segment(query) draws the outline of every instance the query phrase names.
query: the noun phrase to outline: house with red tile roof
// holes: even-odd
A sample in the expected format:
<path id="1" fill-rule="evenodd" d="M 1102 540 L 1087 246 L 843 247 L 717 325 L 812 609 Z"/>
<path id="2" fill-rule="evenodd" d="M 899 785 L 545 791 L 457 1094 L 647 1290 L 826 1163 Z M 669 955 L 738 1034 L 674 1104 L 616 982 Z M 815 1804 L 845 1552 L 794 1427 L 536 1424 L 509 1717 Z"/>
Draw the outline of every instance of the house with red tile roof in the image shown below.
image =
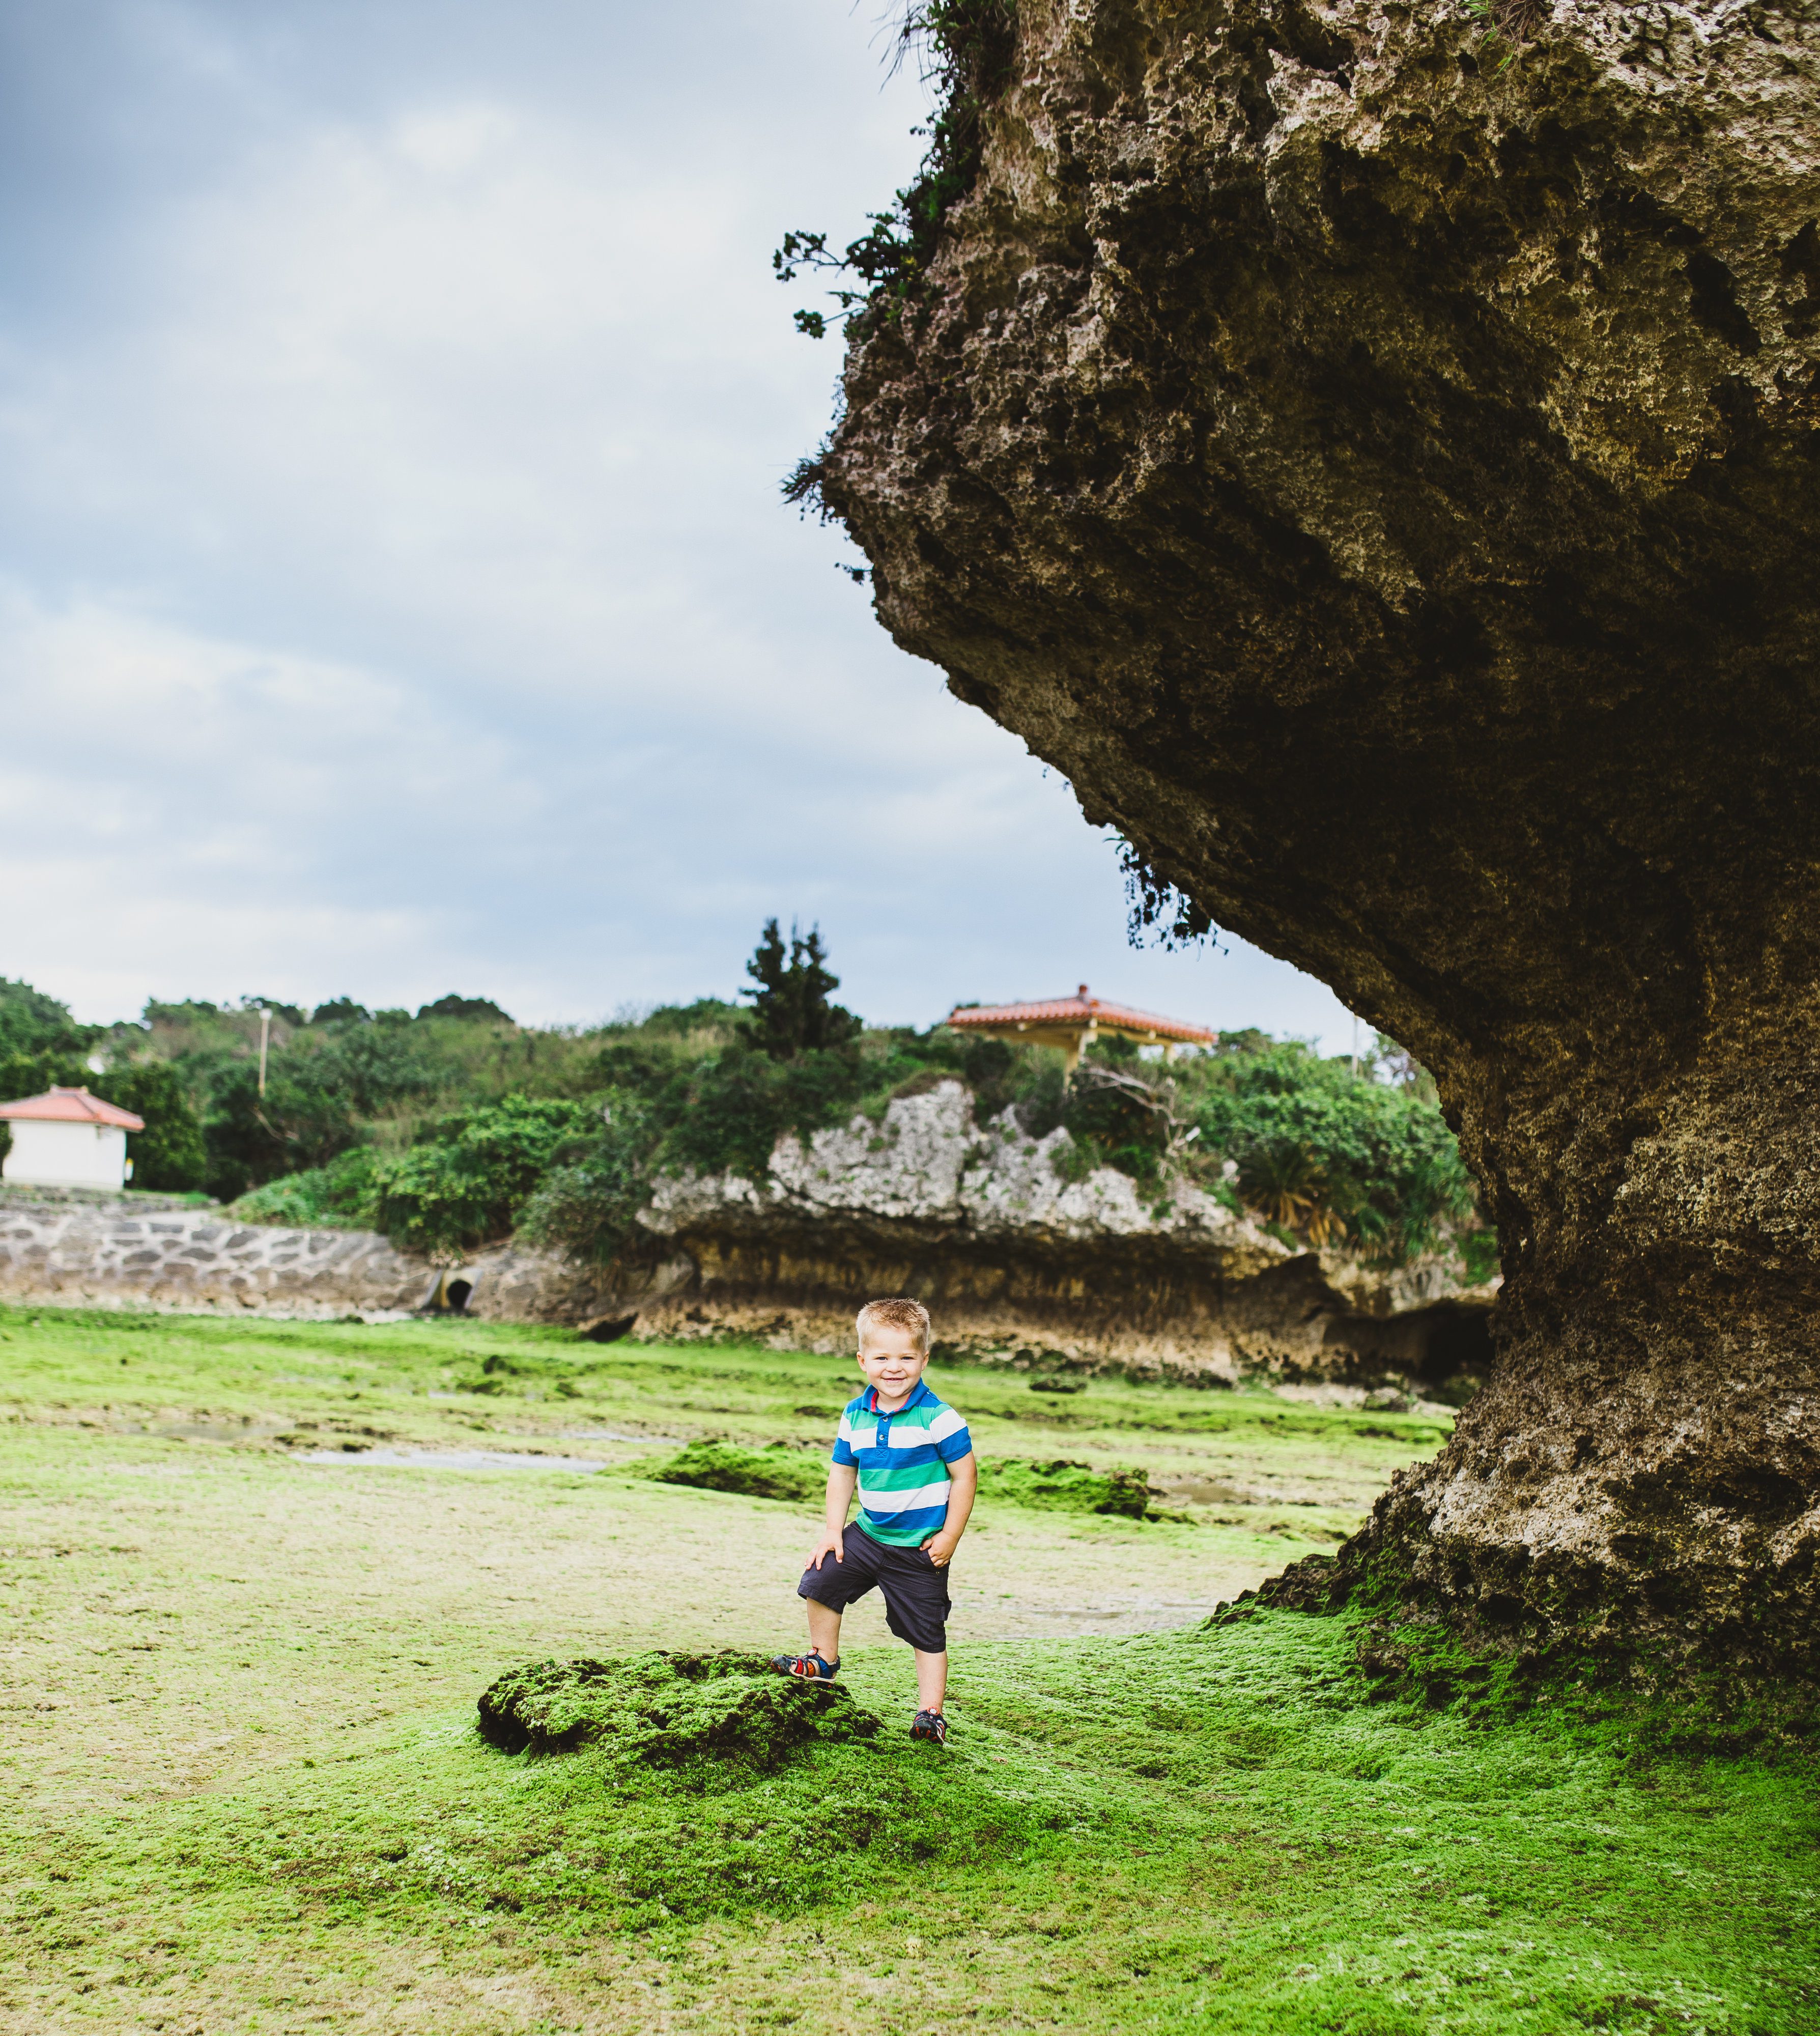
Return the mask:
<path id="1" fill-rule="evenodd" d="M 12 1184 L 122 1190 L 131 1173 L 126 1148 L 126 1133 L 145 1129 L 143 1118 L 91 1095 L 86 1088 L 54 1087 L 45 1094 L 0 1105 L 0 1121 L 7 1123 L 12 1140 L 0 1175 Z"/>
<path id="2" fill-rule="evenodd" d="M 1217 1045 L 1220 1034 L 1207 1027 L 1133 1009 L 1093 996 L 1084 983 L 1073 997 L 998 1006 L 957 1005 L 945 1021 L 954 1028 L 979 1035 L 1057 1047 L 1067 1056 L 1067 1073 L 1071 1078 L 1085 1047 L 1099 1035 L 1113 1035 L 1164 1046 L 1166 1058 L 1180 1045 Z"/>

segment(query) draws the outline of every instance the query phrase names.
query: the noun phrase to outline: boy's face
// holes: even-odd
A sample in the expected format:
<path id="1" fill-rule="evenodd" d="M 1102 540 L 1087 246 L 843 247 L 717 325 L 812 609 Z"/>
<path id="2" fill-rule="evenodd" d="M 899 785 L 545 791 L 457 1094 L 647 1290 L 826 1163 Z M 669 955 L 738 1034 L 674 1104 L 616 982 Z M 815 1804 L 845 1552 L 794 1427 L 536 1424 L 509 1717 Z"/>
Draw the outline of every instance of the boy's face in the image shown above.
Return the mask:
<path id="1" fill-rule="evenodd" d="M 913 1330 L 882 1324 L 872 1328 L 859 1350 L 857 1361 L 868 1382 L 887 1399 L 896 1400 L 907 1396 L 914 1388 L 929 1361 L 927 1354 L 920 1350 Z"/>

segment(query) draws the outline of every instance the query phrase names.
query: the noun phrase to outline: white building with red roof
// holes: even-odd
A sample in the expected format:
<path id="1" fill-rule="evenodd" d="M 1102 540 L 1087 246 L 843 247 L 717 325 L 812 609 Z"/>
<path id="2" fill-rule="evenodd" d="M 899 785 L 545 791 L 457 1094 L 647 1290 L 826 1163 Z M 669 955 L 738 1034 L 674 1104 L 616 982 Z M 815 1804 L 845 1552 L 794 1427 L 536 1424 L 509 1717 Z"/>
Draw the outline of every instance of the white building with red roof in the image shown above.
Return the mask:
<path id="1" fill-rule="evenodd" d="M 87 1088 L 55 1087 L 43 1095 L 0 1105 L 0 1119 L 9 1125 L 12 1141 L 0 1174 L 7 1183 L 122 1190 L 130 1173 L 126 1136 L 145 1129 L 143 1118 L 91 1095 Z"/>
<path id="2" fill-rule="evenodd" d="M 1001 1006 L 957 1006 L 945 1021 L 952 1027 L 985 1036 L 1056 1047 L 1064 1052 L 1070 1077 L 1085 1047 L 1102 1034 L 1164 1046 L 1166 1056 L 1178 1046 L 1217 1046 L 1219 1033 L 1207 1027 L 1136 1010 L 1093 996 L 1083 983 L 1075 996 Z"/>

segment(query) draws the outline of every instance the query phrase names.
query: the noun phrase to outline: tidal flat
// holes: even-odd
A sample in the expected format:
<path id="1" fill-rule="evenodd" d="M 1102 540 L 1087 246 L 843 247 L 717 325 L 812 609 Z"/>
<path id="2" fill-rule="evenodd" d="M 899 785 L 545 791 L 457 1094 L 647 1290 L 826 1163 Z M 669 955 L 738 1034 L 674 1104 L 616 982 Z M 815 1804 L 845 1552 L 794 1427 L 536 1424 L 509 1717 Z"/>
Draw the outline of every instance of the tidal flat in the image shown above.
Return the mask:
<path id="1" fill-rule="evenodd" d="M 587 1344 L 565 1333 L 455 1321 L 366 1326 L 14 1307 L 0 1310 L 0 1616 L 3 1616 L 0 2028 L 9 2031 L 467 2031 L 940 2032 L 970 2027 L 1415 2036 L 1417 2032 L 1684 2031 L 1790 2036 L 1820 2027 L 1814 1763 L 1798 1745 L 1720 1751 L 1654 1710 L 1575 1691 L 1517 1708 L 1388 1697 L 1357 1669 L 1349 1619 L 1274 1612 L 1208 1629 L 1212 1606 L 1349 1531 L 1394 1470 L 1441 1445 L 1443 1422 L 1096 1378 L 1073 1394 L 1033 1393 L 1029 1377 L 950 1367 L 931 1381 L 968 1416 L 983 1456 L 1147 1471 L 1159 1517 L 1142 1521 L 984 1502 L 955 1568 L 951 1744 L 943 1754 L 908 1742 L 910 1664 L 870 1601 L 850 1616 L 844 1680 L 881 1729 L 866 1743 L 816 1745 L 771 1768 L 707 1757 L 656 1769 L 592 1744 L 570 1755 L 506 1756 L 480 1740 L 475 1699 L 505 1668 L 545 1659 L 793 1646 L 801 1625 L 793 1587 L 816 1509 L 653 1480 L 685 1442 L 821 1448 L 850 1388 L 850 1360 L 746 1348 Z"/>

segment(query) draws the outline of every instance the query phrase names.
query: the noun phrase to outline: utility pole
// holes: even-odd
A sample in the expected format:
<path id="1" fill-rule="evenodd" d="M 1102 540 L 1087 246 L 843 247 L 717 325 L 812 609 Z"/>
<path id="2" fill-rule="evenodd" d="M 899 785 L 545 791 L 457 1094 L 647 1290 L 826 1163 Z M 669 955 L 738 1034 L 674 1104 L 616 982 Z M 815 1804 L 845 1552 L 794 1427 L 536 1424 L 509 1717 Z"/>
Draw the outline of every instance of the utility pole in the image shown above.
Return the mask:
<path id="1" fill-rule="evenodd" d="M 1352 1041 L 1351 1065 L 1351 1073 L 1355 1079 L 1358 1075 L 1360 1065 L 1359 1047 L 1359 1020 L 1355 1014 L 1352 1019 Z"/>
<path id="2" fill-rule="evenodd" d="M 266 1007 L 260 1007 L 261 1030 L 258 1081 L 258 1094 L 262 1099 L 266 1092 L 267 1061 L 272 1012 Z"/>

